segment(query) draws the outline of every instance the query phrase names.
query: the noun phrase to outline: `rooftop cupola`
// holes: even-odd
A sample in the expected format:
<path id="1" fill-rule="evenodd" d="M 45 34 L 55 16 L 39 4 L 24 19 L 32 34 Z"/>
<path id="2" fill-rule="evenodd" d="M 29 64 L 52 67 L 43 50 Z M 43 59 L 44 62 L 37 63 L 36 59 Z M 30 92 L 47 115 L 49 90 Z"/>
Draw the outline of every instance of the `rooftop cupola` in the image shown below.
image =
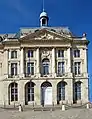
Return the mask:
<path id="1" fill-rule="evenodd" d="M 48 18 L 49 20 L 48 15 L 44 10 L 40 15 L 40 24 L 41 28 L 43 26 L 48 26 Z"/>
<path id="2" fill-rule="evenodd" d="M 43 11 L 40 15 L 40 25 L 41 27 L 46 26 L 48 26 L 48 18 L 49 20 L 48 15 L 45 11 L 44 8 L 44 0 L 43 1 Z"/>

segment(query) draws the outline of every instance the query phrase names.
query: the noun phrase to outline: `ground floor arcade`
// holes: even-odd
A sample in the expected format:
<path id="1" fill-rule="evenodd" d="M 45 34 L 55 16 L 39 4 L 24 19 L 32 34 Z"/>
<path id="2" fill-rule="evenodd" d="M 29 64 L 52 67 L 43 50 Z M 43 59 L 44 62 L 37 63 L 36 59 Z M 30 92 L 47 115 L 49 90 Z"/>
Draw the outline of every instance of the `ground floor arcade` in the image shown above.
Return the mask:
<path id="1" fill-rule="evenodd" d="M 88 89 L 87 84 L 88 84 L 87 80 L 84 79 L 80 80 L 75 80 L 75 82 L 74 83 L 73 79 L 66 79 L 60 80 L 62 79 L 54 80 L 56 79 L 52 80 L 53 79 L 48 80 L 44 79 L 45 80 L 32 80 L 28 79 L 30 80 L 20 80 L 8 81 L 4 81 L 0 83 L 0 104 L 3 105 L 1 104 L 11 105 L 15 104 L 30 105 L 55 105 L 63 103 L 69 103 L 67 104 L 76 103 L 83 103 L 88 102 Z"/>

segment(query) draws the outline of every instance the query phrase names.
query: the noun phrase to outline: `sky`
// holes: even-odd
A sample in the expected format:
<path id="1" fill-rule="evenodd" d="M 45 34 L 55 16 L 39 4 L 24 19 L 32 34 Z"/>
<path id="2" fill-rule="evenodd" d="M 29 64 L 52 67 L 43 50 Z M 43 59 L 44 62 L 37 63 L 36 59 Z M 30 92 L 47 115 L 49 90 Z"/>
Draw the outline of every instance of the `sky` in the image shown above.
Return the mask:
<path id="1" fill-rule="evenodd" d="M 88 64 L 89 80 L 90 96 L 89 98 L 92 103 L 92 100 L 92 61 L 92 53 L 91 55 L 92 49 L 92 42 L 91 44 L 92 38 L 92 0 L 45 0 L 45 10 L 48 14 L 49 16 L 49 26 L 68 26 L 73 33 L 79 36 L 83 36 L 82 35 L 85 31 L 87 34 L 87 38 L 90 42 L 88 46 Z M 39 16 L 42 11 L 42 0 L 0 0 L 0 34 L 4 33 L 15 33 L 19 31 L 19 28 L 24 27 L 39 27 Z"/>

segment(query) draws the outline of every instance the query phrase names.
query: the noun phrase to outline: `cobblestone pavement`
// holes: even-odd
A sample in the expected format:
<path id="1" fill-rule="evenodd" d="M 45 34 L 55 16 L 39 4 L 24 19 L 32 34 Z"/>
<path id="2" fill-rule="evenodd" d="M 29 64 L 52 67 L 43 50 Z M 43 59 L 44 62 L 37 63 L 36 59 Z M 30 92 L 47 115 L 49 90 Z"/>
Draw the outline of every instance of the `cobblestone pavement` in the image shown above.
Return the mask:
<path id="1" fill-rule="evenodd" d="M 0 109 L 0 119 L 92 119 L 92 108 L 90 109 L 80 109 L 76 108 L 78 109 L 71 109 L 63 111 L 62 110 L 48 111 L 35 111 L 29 110 L 21 112 L 20 112 L 17 110 L 8 110 Z"/>

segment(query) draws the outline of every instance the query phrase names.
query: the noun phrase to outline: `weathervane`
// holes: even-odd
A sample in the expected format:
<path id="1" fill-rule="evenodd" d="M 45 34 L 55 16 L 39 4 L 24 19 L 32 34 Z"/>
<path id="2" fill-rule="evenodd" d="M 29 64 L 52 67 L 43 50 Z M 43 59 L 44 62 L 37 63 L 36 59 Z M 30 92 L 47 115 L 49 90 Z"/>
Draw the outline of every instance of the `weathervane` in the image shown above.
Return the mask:
<path id="1" fill-rule="evenodd" d="M 43 13 L 44 11 L 44 0 L 43 1 Z"/>

